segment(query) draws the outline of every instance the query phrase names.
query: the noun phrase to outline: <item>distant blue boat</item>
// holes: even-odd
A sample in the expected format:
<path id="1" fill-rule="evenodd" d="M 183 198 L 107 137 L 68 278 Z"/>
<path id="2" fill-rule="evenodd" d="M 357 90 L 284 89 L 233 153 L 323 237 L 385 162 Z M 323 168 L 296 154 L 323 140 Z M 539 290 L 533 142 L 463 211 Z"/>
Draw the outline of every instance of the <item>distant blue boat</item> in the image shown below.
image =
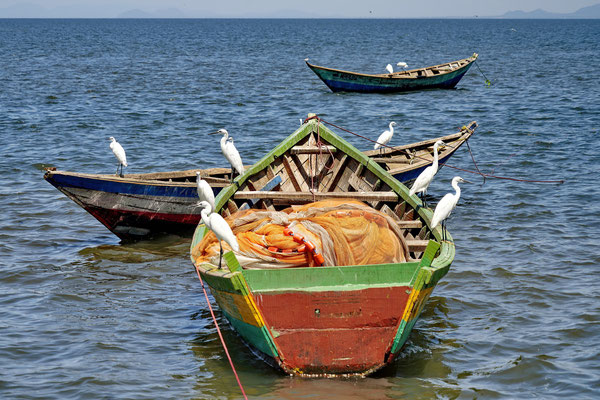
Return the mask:
<path id="1" fill-rule="evenodd" d="M 471 57 L 460 60 L 428 67 L 382 74 L 365 74 L 324 67 L 311 64 L 306 60 L 307 66 L 334 92 L 340 92 L 389 93 L 438 88 L 447 89 L 454 88 L 469 69 L 478 56 L 475 52 Z"/>

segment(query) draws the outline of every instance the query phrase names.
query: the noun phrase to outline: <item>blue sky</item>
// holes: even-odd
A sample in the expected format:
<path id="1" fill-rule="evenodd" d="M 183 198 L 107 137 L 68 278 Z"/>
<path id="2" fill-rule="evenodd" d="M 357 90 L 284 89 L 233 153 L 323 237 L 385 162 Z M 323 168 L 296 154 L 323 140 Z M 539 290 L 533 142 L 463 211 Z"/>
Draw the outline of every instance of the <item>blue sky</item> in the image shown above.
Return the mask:
<path id="1" fill-rule="evenodd" d="M 184 16 L 197 17 L 268 17 L 283 14 L 302 17 L 310 16 L 319 17 L 362 17 L 397 18 L 448 17 L 497 16 L 513 10 L 531 11 L 540 8 L 550 12 L 561 13 L 570 13 L 586 6 L 597 4 L 600 0 L 440 0 L 421 1 L 393 0 L 376 0 L 360 1 L 338 0 L 226 0 L 222 1 L 208 0 L 27 0 L 0 0 L 0 10 L 9 8 L 23 13 L 36 12 L 42 17 L 114 17 L 127 10 L 138 9 L 148 12 L 154 12 L 170 8 L 175 8 L 183 12 Z"/>

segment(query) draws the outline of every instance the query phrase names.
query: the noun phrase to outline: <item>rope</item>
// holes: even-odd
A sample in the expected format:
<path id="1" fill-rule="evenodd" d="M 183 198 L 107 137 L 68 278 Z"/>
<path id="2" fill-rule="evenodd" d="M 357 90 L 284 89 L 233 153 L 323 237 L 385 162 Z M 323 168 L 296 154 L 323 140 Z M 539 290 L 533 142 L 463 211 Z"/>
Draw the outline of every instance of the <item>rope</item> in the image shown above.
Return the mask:
<path id="1" fill-rule="evenodd" d="M 228 349 L 225 342 L 219 327 L 213 310 L 209 300 L 207 292 L 203 281 L 199 272 L 198 268 L 196 267 L 196 271 L 199 279 L 210 311 L 213 321 L 226 354 L 234 374 L 243 396 L 245 400 L 248 399 L 246 395 L 229 353 Z"/>
<path id="2" fill-rule="evenodd" d="M 446 164 L 446 163 L 441 165 L 447 167 L 465 172 L 474 174 L 482 176 L 484 178 L 493 178 L 498 179 L 532 183 L 557 183 L 561 184 L 565 182 L 564 180 L 533 180 L 499 176 L 497 175 L 482 173 L 479 169 L 476 164 L 473 156 L 471 151 L 471 156 L 476 167 L 478 171 L 474 171 L 461 168 Z M 322 122 L 329 125 L 353 135 L 374 143 L 379 143 L 376 141 L 336 125 L 327 121 L 323 120 L 317 116 L 313 116 L 308 118 L 303 122 L 306 122 L 312 119 L 317 119 L 317 121 Z M 384 144 L 383 144 L 381 145 L 391 149 L 395 148 Z M 416 157 L 423 160 L 430 161 L 422 157 Z M 468 139 L 467 141 L 466 141 L 468 146 Z M 469 149 L 470 152 L 470 146 Z"/>
<path id="3" fill-rule="evenodd" d="M 482 173 L 476 163 L 469 144 L 468 139 L 464 142 L 466 142 L 468 148 L 469 154 L 470 154 L 474 165 L 477 170 L 478 173 L 483 176 L 483 184 L 485 184 L 486 178 Z"/>
<path id="4" fill-rule="evenodd" d="M 485 81 L 485 82 L 487 86 L 491 86 L 492 82 L 488 79 L 479 66 L 477 60 L 474 61 L 476 62 L 474 62 L 480 72 L 486 80 Z"/>

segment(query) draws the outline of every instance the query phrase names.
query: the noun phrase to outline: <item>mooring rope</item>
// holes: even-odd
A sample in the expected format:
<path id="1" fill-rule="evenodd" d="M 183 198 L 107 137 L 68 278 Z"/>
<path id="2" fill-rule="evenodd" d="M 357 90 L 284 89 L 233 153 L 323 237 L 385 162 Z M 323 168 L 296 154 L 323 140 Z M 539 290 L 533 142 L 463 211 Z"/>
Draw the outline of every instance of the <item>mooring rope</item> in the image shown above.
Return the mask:
<path id="1" fill-rule="evenodd" d="M 446 163 L 442 164 L 440 167 L 444 166 L 465 172 L 482 176 L 485 183 L 485 178 L 490 178 L 522 182 L 535 183 L 556 183 L 561 184 L 565 182 L 564 180 L 535 180 L 507 177 L 484 173 L 480 171 L 476 163 L 467 140 L 466 141 L 472 159 L 477 171 L 469 170 L 453 166 Z M 377 141 L 361 135 L 339 126 L 333 123 L 324 120 L 317 116 L 312 116 L 305 119 L 305 123 L 312 119 L 317 119 L 317 121 L 327 124 L 341 130 L 368 141 L 375 143 L 379 143 Z M 380 144 L 384 147 L 395 149 L 394 147 L 384 144 Z M 416 156 L 416 158 L 428 161 L 431 161 L 422 157 Z"/>
<path id="2" fill-rule="evenodd" d="M 215 326 L 217 330 L 218 334 L 234 374 L 243 396 L 245 400 L 248 399 L 235 368 L 227 347 L 219 327 L 212 307 L 209 300 L 207 292 L 199 271 L 196 266 L 196 271 L 202 287 L 209 309 Z"/>
<path id="3" fill-rule="evenodd" d="M 477 60 L 474 61 L 476 62 L 474 62 L 478 69 L 485 79 L 485 82 L 487 86 L 491 86 L 492 84 L 492 82 L 488 79 L 479 66 Z"/>

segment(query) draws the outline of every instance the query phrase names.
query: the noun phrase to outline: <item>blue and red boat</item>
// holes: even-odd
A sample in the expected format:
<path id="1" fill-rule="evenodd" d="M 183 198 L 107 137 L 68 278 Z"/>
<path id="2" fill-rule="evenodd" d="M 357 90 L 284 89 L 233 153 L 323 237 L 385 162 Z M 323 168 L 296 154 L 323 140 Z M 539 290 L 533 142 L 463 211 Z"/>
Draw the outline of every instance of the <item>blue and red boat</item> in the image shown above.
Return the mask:
<path id="1" fill-rule="evenodd" d="M 381 74 L 366 74 L 319 66 L 312 64 L 306 60 L 307 66 L 334 92 L 344 91 L 349 92 L 382 93 L 401 92 L 428 89 L 450 89 L 455 87 L 479 56 L 475 52 L 473 56 L 460 60 L 427 67 Z"/>
<path id="2" fill-rule="evenodd" d="M 201 219 L 196 186 L 196 172 L 201 171 L 201 177 L 210 184 L 216 195 L 225 187 L 229 186 L 231 170 L 227 168 L 221 168 L 136 174 L 127 174 L 123 177 L 107 174 L 90 174 L 64 171 L 48 168 L 44 176 L 46 180 L 87 211 L 122 240 L 137 240 L 164 233 L 173 233 L 186 236 L 191 235 Z M 415 179 L 433 160 L 432 149 L 435 142 L 441 139 L 446 143 L 446 147 L 440 151 L 439 161 L 441 167 L 461 145 L 473 134 L 477 124 L 472 122 L 456 133 L 420 142 L 396 147 L 363 152 L 400 182 L 406 183 Z"/>

